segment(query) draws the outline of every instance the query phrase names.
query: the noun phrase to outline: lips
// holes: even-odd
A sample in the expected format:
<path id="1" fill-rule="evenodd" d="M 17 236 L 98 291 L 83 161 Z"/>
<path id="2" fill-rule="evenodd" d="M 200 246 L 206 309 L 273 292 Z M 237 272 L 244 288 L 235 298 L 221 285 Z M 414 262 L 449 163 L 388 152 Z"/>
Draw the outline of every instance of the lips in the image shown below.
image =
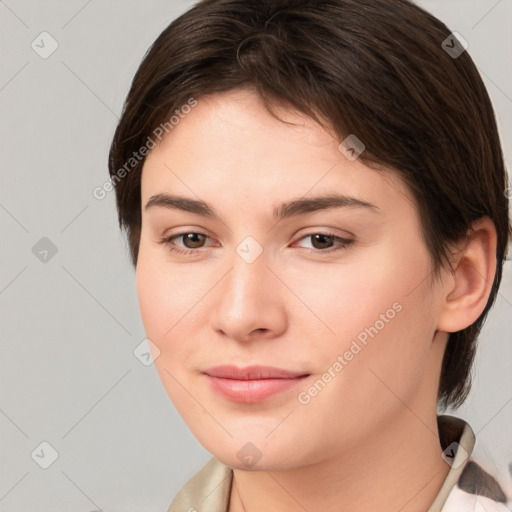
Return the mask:
<path id="1" fill-rule="evenodd" d="M 232 401 L 248 404 L 261 402 L 278 393 L 294 388 L 310 375 L 306 373 L 292 371 L 274 367 L 254 366 L 239 368 L 232 366 L 216 366 L 203 372 L 212 389 Z"/>
<path id="2" fill-rule="evenodd" d="M 296 372 L 279 368 L 273 367 L 255 365 L 242 368 L 230 365 L 225 365 L 221 366 L 215 366 L 203 372 L 213 377 L 242 380 L 279 379 L 289 379 L 309 375 L 305 372 Z"/>

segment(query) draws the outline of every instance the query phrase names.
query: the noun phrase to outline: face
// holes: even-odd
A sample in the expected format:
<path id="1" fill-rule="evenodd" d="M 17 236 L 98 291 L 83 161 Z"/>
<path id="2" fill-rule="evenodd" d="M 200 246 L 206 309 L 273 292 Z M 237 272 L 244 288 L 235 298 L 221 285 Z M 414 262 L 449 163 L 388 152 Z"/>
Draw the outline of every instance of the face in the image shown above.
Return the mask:
<path id="1" fill-rule="evenodd" d="M 435 395 L 439 374 L 431 370 L 441 362 L 432 358 L 432 344 L 440 301 L 436 285 L 431 283 L 431 266 L 412 195 L 394 172 L 372 170 L 357 159 L 350 159 L 338 149 L 340 143 L 310 118 L 282 109 L 280 117 L 294 124 L 284 124 L 269 114 L 252 91 L 238 90 L 203 98 L 147 156 L 141 177 L 142 226 L 136 278 L 141 315 L 147 336 L 155 346 L 155 365 L 168 394 L 183 419 L 204 448 L 230 467 L 244 468 L 243 454 L 262 458 L 255 467 L 283 469 L 314 463 L 362 443 L 419 399 L 424 400 L 426 391 Z M 251 381 L 209 376 L 218 365 L 233 365 L 240 369 L 255 365 L 279 368 L 303 377 L 261 380 L 269 374 L 250 374 Z M 346 197 L 341 201 L 310 201 L 324 196 Z M 193 208 L 192 201 L 201 201 L 203 209 Z M 167 195 L 190 200 L 173 201 Z"/>

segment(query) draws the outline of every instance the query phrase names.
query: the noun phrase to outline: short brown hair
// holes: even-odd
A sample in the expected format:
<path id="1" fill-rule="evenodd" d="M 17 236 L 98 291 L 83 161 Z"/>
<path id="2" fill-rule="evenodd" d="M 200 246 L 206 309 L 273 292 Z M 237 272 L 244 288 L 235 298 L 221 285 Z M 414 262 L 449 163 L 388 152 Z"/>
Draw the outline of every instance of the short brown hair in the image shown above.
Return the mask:
<path id="1" fill-rule="evenodd" d="M 449 244 L 463 239 L 474 220 L 488 215 L 497 229 L 497 271 L 485 311 L 471 326 L 450 335 L 442 365 L 438 397 L 440 405 L 458 407 L 464 402 L 471 387 L 471 371 L 478 335 L 497 294 L 511 229 L 506 194 L 507 178 L 493 108 L 477 69 L 466 50 L 458 56 L 449 53 L 442 42 L 453 48 L 457 43 L 446 25 L 408 0 L 203 0 L 170 24 L 149 48 L 132 82 L 109 152 L 109 173 L 114 182 L 120 227 L 127 231 L 132 263 L 136 267 L 141 227 L 140 179 L 144 158 L 134 160 L 132 155 L 147 143 L 150 136 L 190 99 L 243 87 L 253 87 L 273 116 L 272 105 L 288 106 L 313 118 L 341 141 L 353 133 L 366 145 L 360 160 L 374 168 L 390 168 L 396 171 L 415 197 L 422 224 L 422 234 L 432 260 L 435 275 L 446 260 Z M 131 169 L 125 166 L 132 159 Z"/>

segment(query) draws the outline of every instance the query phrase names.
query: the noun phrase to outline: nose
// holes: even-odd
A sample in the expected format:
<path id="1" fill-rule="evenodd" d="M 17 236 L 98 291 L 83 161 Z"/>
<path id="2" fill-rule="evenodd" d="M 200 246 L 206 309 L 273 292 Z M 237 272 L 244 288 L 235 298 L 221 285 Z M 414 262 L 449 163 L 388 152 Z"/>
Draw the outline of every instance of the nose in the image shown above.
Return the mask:
<path id="1" fill-rule="evenodd" d="M 252 262 L 248 262 L 235 253 L 231 261 L 231 268 L 216 288 L 212 298 L 214 311 L 212 321 L 212 328 L 217 332 L 225 336 L 242 342 L 246 342 L 256 338 L 271 338 L 280 335 L 287 327 L 286 305 L 281 284 L 272 271 L 268 267 L 273 265 L 264 252 Z"/>

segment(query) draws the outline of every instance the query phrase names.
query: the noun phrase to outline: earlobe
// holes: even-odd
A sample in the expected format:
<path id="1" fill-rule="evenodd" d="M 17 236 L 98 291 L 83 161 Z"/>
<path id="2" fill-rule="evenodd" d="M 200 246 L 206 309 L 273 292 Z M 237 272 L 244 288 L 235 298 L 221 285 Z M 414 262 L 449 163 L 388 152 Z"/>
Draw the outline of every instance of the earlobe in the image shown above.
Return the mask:
<path id="1" fill-rule="evenodd" d="M 467 327 L 476 321 L 483 311 L 488 301 L 497 268 L 496 250 L 497 244 L 497 235 L 495 226 L 490 218 L 485 217 L 474 222 L 466 238 L 462 243 L 453 264 L 451 276 L 447 281 L 437 327 L 438 329 L 447 332 L 457 332 Z"/>

